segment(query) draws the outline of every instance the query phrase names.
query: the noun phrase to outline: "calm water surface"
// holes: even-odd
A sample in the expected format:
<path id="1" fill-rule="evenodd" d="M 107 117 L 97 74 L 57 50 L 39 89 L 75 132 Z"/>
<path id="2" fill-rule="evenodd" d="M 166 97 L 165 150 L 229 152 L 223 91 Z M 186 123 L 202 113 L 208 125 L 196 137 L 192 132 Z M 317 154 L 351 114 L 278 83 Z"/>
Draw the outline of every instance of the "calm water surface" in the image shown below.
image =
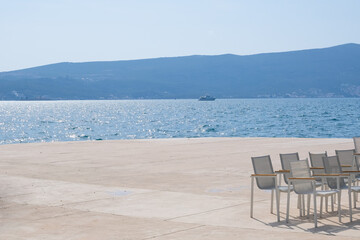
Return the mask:
<path id="1" fill-rule="evenodd" d="M 125 100 L 103 101 L 53 101 L 31 102 L 0 102 L 0 144 L 4 144 L 28 142 L 41 142 L 87 140 L 128 139 L 161 138 L 169 138 L 224 137 L 302 137 L 349 138 L 355 136 L 360 136 L 360 99 L 233 99 L 229 100 L 219 99 L 213 102 L 200 102 L 196 100 Z"/>

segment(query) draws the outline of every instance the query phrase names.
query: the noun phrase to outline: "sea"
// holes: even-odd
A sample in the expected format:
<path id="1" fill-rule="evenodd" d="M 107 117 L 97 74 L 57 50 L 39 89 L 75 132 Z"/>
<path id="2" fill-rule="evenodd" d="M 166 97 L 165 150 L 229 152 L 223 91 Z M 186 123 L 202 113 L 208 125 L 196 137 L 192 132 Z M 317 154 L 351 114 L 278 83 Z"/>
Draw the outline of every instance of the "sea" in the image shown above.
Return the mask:
<path id="1" fill-rule="evenodd" d="M 298 98 L 285 98 L 283 99 L 218 99 L 214 101 L 204 102 L 196 100 L 95 100 L 57 101 L 0 101 L 0 144 L 69 141 L 132 139 L 184 138 L 217 137 L 288 137 L 311 138 L 350 138 L 354 136 L 360 136 L 360 99 L 354 98 L 318 98 L 314 99 Z"/>

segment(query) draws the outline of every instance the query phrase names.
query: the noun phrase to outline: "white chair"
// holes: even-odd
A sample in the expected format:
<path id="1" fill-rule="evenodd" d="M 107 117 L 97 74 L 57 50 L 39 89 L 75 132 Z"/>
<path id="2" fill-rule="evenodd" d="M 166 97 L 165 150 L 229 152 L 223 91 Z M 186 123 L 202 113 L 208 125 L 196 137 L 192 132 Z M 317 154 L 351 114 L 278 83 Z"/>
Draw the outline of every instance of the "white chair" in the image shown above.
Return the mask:
<path id="1" fill-rule="evenodd" d="M 284 181 L 287 186 L 288 184 L 288 178 L 291 177 L 290 168 L 290 162 L 297 161 L 299 161 L 300 160 L 298 152 L 293 153 L 279 154 L 282 168 L 283 169 L 275 172 L 275 173 L 279 174 L 279 178 L 278 183 L 279 181 L 279 186 L 281 186 L 281 175 L 283 175 Z M 304 214 L 305 216 L 305 210 L 304 201 L 305 203 L 304 197 L 302 200 L 300 195 L 299 194 L 298 203 L 298 208 L 300 211 L 300 215 Z M 279 191 L 279 207 L 280 205 L 280 195 L 281 191 Z M 291 188 L 290 190 L 292 191 L 292 184 L 291 186 L 290 184 Z"/>
<path id="2" fill-rule="evenodd" d="M 253 157 L 251 158 L 254 171 L 254 174 L 251 175 L 251 198 L 250 217 L 253 218 L 253 211 L 254 189 L 254 179 L 256 179 L 256 182 L 259 189 L 264 190 L 271 190 L 271 213 L 273 213 L 273 201 L 274 193 L 275 191 L 276 199 L 277 221 L 280 221 L 279 210 L 279 200 L 278 202 L 279 195 L 278 193 L 280 189 L 278 187 L 277 180 L 277 176 L 274 172 L 270 156 L 266 155 L 267 156 Z M 283 187 L 281 191 L 286 191 Z"/>
<path id="3" fill-rule="evenodd" d="M 341 195 L 341 190 L 348 189 L 349 203 L 350 221 L 352 221 L 352 200 L 351 193 L 354 193 L 354 198 L 355 201 L 355 195 L 355 193 L 359 193 L 360 191 L 360 187 L 358 186 L 351 186 L 351 181 L 352 175 L 347 174 L 343 174 L 347 172 L 358 173 L 360 172 L 358 171 L 343 171 L 340 162 L 337 155 L 333 156 L 323 157 L 323 160 L 326 174 L 328 175 L 326 178 L 328 186 L 331 189 L 336 189 L 340 190 L 339 194 Z M 354 200 L 354 206 L 356 207 L 356 200 L 355 202 Z M 347 179 L 347 183 L 346 185 L 345 179 Z M 339 221 L 340 219 L 340 214 L 339 216 Z M 339 196 L 339 200 L 340 202 L 340 198 Z M 333 175 L 335 176 L 330 176 Z"/>
<path id="4" fill-rule="evenodd" d="M 318 196 L 322 197 L 327 196 L 333 196 L 340 191 L 336 190 L 316 190 L 316 178 L 312 177 L 310 171 L 309 165 L 307 160 L 302 160 L 298 161 L 290 162 L 290 168 L 292 176 L 289 179 L 288 186 L 293 185 L 294 191 L 296 194 L 303 195 L 308 195 L 308 214 L 310 207 L 310 198 L 313 194 L 314 214 L 314 219 L 315 229 L 317 226 L 317 204 L 316 197 Z M 286 222 L 290 221 L 289 220 L 290 200 L 290 191 L 288 191 L 287 200 L 287 205 Z M 338 202 L 338 207 L 340 210 L 340 199 Z"/>
<path id="5" fill-rule="evenodd" d="M 311 169 L 313 175 L 324 174 L 325 174 L 325 170 L 323 162 L 323 157 L 327 157 L 328 156 L 326 151 L 323 153 L 313 153 L 309 152 L 310 161 L 311 165 L 310 169 Z M 323 191 L 328 189 L 325 177 L 316 177 L 316 182 L 317 186 L 321 185 Z M 334 211 L 334 203 L 336 203 L 336 198 L 331 197 L 331 203 L 332 211 Z M 327 210 L 328 212 L 328 197 L 325 197 L 326 212 Z M 320 209 L 320 213 L 322 213 L 323 198 L 321 198 Z"/>

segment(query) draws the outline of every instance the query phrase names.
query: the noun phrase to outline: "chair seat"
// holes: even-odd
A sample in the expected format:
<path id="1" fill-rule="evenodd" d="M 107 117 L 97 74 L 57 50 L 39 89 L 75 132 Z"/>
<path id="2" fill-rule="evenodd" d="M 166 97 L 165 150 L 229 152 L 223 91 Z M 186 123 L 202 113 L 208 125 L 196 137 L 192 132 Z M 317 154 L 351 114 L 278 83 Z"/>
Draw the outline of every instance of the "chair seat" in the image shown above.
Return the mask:
<path id="1" fill-rule="evenodd" d="M 316 191 L 316 194 L 319 196 L 327 196 L 332 195 L 338 193 L 338 190 L 318 190 L 320 191 Z"/>
<path id="2" fill-rule="evenodd" d="M 322 182 L 315 182 L 315 186 L 318 187 L 322 186 Z"/>
<path id="3" fill-rule="evenodd" d="M 360 192 L 360 186 L 351 186 L 351 191 L 354 192 Z"/>
<path id="4" fill-rule="evenodd" d="M 288 190 L 288 186 L 278 186 L 279 191 L 282 192 L 287 192 Z M 290 189 L 290 191 L 293 191 L 293 187 L 291 184 Z"/>

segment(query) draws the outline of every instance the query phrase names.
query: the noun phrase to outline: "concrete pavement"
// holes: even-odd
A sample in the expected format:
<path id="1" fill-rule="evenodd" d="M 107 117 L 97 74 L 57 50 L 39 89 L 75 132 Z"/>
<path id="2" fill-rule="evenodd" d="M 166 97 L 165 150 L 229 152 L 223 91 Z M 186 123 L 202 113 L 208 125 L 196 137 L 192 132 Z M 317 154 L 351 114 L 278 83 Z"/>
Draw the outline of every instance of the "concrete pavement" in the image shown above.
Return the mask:
<path id="1" fill-rule="evenodd" d="M 346 149 L 353 148 L 352 139 L 307 139 L 285 138 L 204 138 L 200 139 L 168 139 L 71 142 L 0 145 L 0 239 L 222 239 L 253 239 L 259 237 L 269 239 L 316 239 L 323 238 L 360 239 L 360 209 L 354 209 L 354 222 L 349 222 L 347 198 L 345 191 L 342 197 L 343 222 L 339 224 L 336 213 L 325 213 L 323 218 L 319 220 L 319 229 L 314 229 L 313 220 L 300 216 L 296 207 L 296 196 L 292 193 L 290 224 L 285 224 L 286 194 L 281 194 L 281 222 L 276 222 L 276 216 L 270 213 L 270 192 L 255 190 L 254 219 L 249 218 L 250 196 L 250 174 L 253 172 L 250 157 L 270 154 L 275 169 L 280 169 L 279 153 L 299 152 L 301 158 L 308 158 L 308 151 L 317 152 L 328 151 L 329 156 L 333 154 L 335 149 Z"/>

